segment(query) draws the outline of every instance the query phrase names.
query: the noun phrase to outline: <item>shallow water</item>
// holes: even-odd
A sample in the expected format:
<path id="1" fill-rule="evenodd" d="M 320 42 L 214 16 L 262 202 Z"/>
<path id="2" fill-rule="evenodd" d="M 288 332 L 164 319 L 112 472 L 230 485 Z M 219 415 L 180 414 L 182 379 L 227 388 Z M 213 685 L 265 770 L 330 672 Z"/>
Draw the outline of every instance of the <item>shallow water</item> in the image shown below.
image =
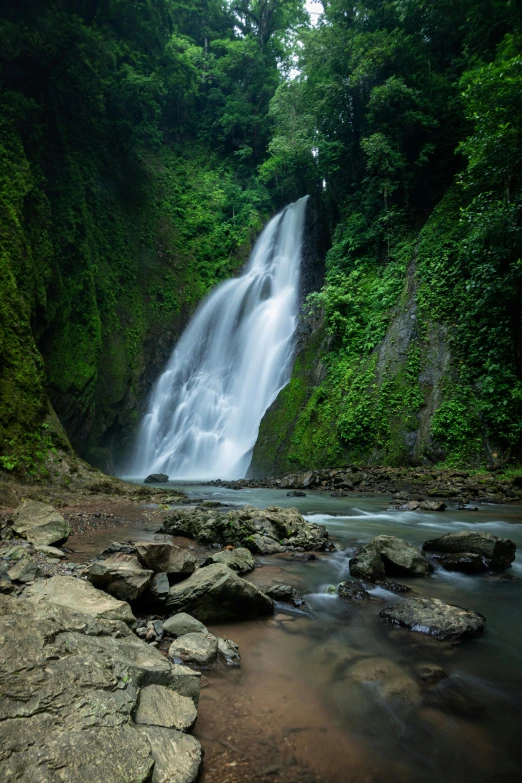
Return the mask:
<path id="1" fill-rule="evenodd" d="M 309 492 L 305 498 L 287 498 L 285 491 L 245 489 L 238 491 L 199 486 L 184 486 L 187 495 L 237 504 L 295 506 L 309 519 L 325 524 L 340 551 L 303 563 L 277 556 L 259 558 L 260 566 L 248 577 L 258 585 L 292 583 L 305 596 L 308 614 L 279 603 L 275 618 L 209 627 L 214 633 L 231 638 L 240 645 L 242 668 L 205 673 L 210 684 L 203 690 L 196 732 L 206 751 L 203 783 L 243 783 L 260 780 L 341 783 L 356 781 L 437 781 L 486 783 L 518 778 L 521 770 L 522 680 L 522 508 L 502 506 L 481 506 L 479 511 L 401 512 L 388 510 L 389 498 L 365 495 L 334 499 L 325 493 Z M 416 595 L 434 597 L 481 612 L 488 619 L 483 637 L 455 646 L 382 625 L 377 614 L 384 606 L 404 599 L 377 587 L 371 601 L 354 605 L 324 591 L 349 577 L 349 557 L 357 545 L 383 533 L 399 536 L 418 546 L 430 538 L 472 526 L 514 539 L 519 549 L 511 574 L 519 578 L 510 580 L 437 571 L 429 578 L 404 580 Z M 441 666 L 449 677 L 431 688 L 420 679 L 418 667 L 425 664 Z M 389 669 L 386 680 L 375 680 L 375 670 Z"/>

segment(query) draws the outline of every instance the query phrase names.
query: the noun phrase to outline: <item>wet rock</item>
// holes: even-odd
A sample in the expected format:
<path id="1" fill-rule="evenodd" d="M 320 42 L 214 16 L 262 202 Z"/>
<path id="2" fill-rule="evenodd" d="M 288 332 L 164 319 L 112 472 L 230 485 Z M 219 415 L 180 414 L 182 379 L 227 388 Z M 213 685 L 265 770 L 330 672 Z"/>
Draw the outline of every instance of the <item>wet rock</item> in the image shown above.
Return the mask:
<path id="1" fill-rule="evenodd" d="M 175 638 L 191 633 L 208 633 L 207 627 L 190 615 L 184 612 L 181 612 L 163 622 L 163 628 L 165 633 Z"/>
<path id="2" fill-rule="evenodd" d="M 220 563 L 230 568 L 240 574 L 251 572 L 255 567 L 255 561 L 249 549 L 241 547 L 230 549 L 225 549 L 211 555 L 204 561 L 203 566 L 207 566 L 216 563 Z"/>
<path id="3" fill-rule="evenodd" d="M 131 543 L 112 542 L 103 552 L 102 554 L 114 554 L 118 553 L 127 554 L 133 554 L 135 551 L 135 546 Z"/>
<path id="4" fill-rule="evenodd" d="M 148 685 L 140 690 L 138 708 L 134 719 L 137 724 L 150 725 L 176 729 L 184 732 L 192 730 L 197 718 L 197 710 L 192 699 L 181 695 L 175 691 L 160 685 Z"/>
<path id="5" fill-rule="evenodd" d="M 470 574 L 478 573 L 487 571 L 488 567 L 486 559 L 482 555 L 471 553 L 457 553 L 444 555 L 438 558 L 438 563 L 445 569 L 449 571 L 458 571 Z"/>
<path id="6" fill-rule="evenodd" d="M 217 543 L 222 545 L 245 546 L 253 553 L 270 554 L 283 551 L 287 547 L 299 547 L 305 550 L 324 551 L 328 541 L 328 534 L 324 526 L 306 521 L 295 508 L 286 509 L 275 507 L 269 507 L 264 510 L 246 506 L 241 509 L 224 513 L 219 510 L 198 507 L 194 510 L 178 509 L 163 524 L 161 532 L 192 537 L 200 543 L 208 544 Z"/>
<path id="7" fill-rule="evenodd" d="M 300 607 L 306 604 L 295 588 L 289 585 L 281 584 L 276 584 L 263 589 L 264 594 L 269 596 L 272 600 L 292 603 L 295 607 Z"/>
<path id="8" fill-rule="evenodd" d="M 150 584 L 153 576 L 153 570 L 144 569 L 137 559 L 132 555 L 117 554 L 103 561 L 95 561 L 89 567 L 86 573 L 88 580 L 96 587 L 104 590 L 122 600 L 129 601 L 136 600 Z"/>
<path id="9" fill-rule="evenodd" d="M 447 604 L 437 599 L 423 598 L 413 598 L 385 608 L 378 614 L 385 622 L 421 633 L 430 635 L 439 639 L 455 641 L 471 638 L 481 634 L 484 629 L 486 620 L 481 614 L 460 607 Z"/>
<path id="10" fill-rule="evenodd" d="M 383 535 L 375 538 L 368 544 L 361 548 L 355 557 L 350 560 L 350 572 L 353 576 L 373 582 L 384 580 L 385 576 L 425 576 L 433 570 L 431 564 L 427 561 L 423 552 L 417 548 L 398 538 L 390 536 Z"/>
<path id="11" fill-rule="evenodd" d="M 217 657 L 218 645 L 217 638 L 208 632 L 206 633 L 189 633 L 178 637 L 171 645 L 169 649 L 169 658 L 173 660 L 180 660 L 184 663 L 202 666 L 206 666 L 215 661 Z"/>
<path id="12" fill-rule="evenodd" d="M 481 555 L 487 559 L 489 564 L 492 568 L 508 568 L 515 558 L 516 546 L 512 540 L 498 537 L 489 533 L 481 531 L 462 531 L 454 533 L 449 533 L 438 538 L 426 541 L 422 548 L 427 551 L 450 553 L 469 553 Z"/>
<path id="13" fill-rule="evenodd" d="M 441 677 L 439 681 L 425 693 L 424 700 L 427 705 L 449 714 L 474 719 L 482 717 L 486 711 L 486 706 L 479 697 L 474 694 L 470 687 L 450 677 Z"/>
<path id="14" fill-rule="evenodd" d="M 240 654 L 238 645 L 226 638 L 217 637 L 218 651 L 218 659 L 227 665 L 232 666 L 240 666 Z"/>
<path id="15" fill-rule="evenodd" d="M 388 591 L 398 593 L 404 593 L 411 592 L 411 588 L 395 581 L 384 580 L 376 582 L 377 585 Z"/>
<path id="16" fill-rule="evenodd" d="M 96 589 L 92 584 L 74 577 L 64 576 L 56 576 L 45 580 L 38 580 L 32 585 L 25 589 L 24 596 L 30 600 L 58 606 L 108 620 L 121 620 L 131 624 L 135 619 L 131 609 L 127 603 L 116 599 L 106 593 Z"/>
<path id="17" fill-rule="evenodd" d="M 294 552 L 291 554 L 291 558 L 298 561 L 305 562 L 311 561 L 318 560 L 318 556 L 313 553 L 305 552 Z"/>
<path id="18" fill-rule="evenodd" d="M 446 504 L 441 501 L 422 501 L 419 505 L 420 509 L 428 511 L 444 511 L 446 508 Z"/>
<path id="19" fill-rule="evenodd" d="M 168 542 L 136 542 L 136 551 L 139 562 L 144 568 L 149 569 L 156 573 L 162 572 L 167 573 L 171 581 L 184 579 L 195 571 L 196 567 L 196 558 L 186 550 Z"/>
<path id="20" fill-rule="evenodd" d="M 291 491 L 286 493 L 287 498 L 288 497 L 306 497 L 306 493 L 298 490 L 293 490 Z"/>
<path id="21" fill-rule="evenodd" d="M 169 479 L 169 476 L 165 474 L 150 474 L 144 479 L 144 483 L 148 484 L 149 483 L 167 483 Z"/>
<path id="22" fill-rule="evenodd" d="M 228 567 L 221 564 L 214 564 L 198 570 L 186 580 L 171 587 L 167 601 L 168 608 L 175 611 L 186 611 L 202 622 L 218 622 L 222 620 L 251 618 L 260 615 L 268 615 L 273 613 L 273 601 L 253 585 L 242 579 Z"/>
<path id="23" fill-rule="evenodd" d="M 350 601 L 354 601 L 369 600 L 370 595 L 361 584 L 353 581 L 345 582 L 340 583 L 337 589 L 337 592 L 341 598 Z"/>
<path id="24" fill-rule="evenodd" d="M 19 536 L 29 541 L 35 545 L 50 545 L 64 543 L 70 534 L 71 530 L 69 525 L 62 516 L 51 506 L 34 500 L 25 500 L 13 513 L 11 524 L 12 529 Z"/>
<path id="25" fill-rule="evenodd" d="M 156 573 L 152 579 L 149 588 L 150 595 L 153 600 L 159 603 L 165 603 L 169 593 L 170 585 L 167 574 L 165 573 Z"/>
<path id="26" fill-rule="evenodd" d="M 192 736 L 175 730 L 154 726 L 137 726 L 137 730 L 148 742 L 151 748 L 155 763 L 151 783 L 193 783 L 198 780 L 202 762 L 202 750 L 199 741 Z M 98 783 L 93 780 L 84 783 Z M 134 779 L 128 778 L 134 782 Z"/>
<path id="27" fill-rule="evenodd" d="M 373 657 L 357 661 L 349 670 L 349 676 L 359 684 L 374 683 L 378 686 L 380 696 L 386 701 L 390 702 L 402 710 L 410 711 L 419 707 L 422 701 L 419 685 L 402 668 L 389 659 Z"/>
<path id="28" fill-rule="evenodd" d="M 446 673 L 441 667 L 436 664 L 430 663 L 416 664 L 415 671 L 421 681 L 427 685 L 433 685 L 448 677 Z"/>
<path id="29" fill-rule="evenodd" d="M 0 760 L 0 780 L 26 782 L 56 780 L 65 783 L 151 783 L 162 757 L 133 721 L 138 693 L 152 684 L 181 692 L 190 680 L 194 702 L 199 695 L 199 675 L 184 667 L 171 665 L 161 654 L 143 643 L 121 622 L 104 620 L 56 606 L 1 596 L 0 601 L 0 686 L 2 710 L 0 725 L 0 744 L 3 750 Z M 193 744 L 171 757 L 172 779 L 192 783 L 197 777 L 185 774 L 193 754 Z"/>
<path id="30" fill-rule="evenodd" d="M 411 500 L 404 504 L 397 507 L 401 510 L 408 511 L 414 511 L 419 509 L 420 505 L 419 501 L 415 501 Z"/>

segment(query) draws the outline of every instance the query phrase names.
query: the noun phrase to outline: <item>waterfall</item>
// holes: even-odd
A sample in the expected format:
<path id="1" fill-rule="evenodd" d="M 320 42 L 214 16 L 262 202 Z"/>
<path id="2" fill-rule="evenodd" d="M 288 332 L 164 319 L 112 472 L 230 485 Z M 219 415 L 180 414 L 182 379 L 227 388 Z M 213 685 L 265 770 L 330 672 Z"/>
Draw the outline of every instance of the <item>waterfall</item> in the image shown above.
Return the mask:
<path id="1" fill-rule="evenodd" d="M 179 479 L 241 478 L 247 472 L 263 414 L 290 379 L 293 355 L 293 338 L 297 320 L 301 249 L 307 197 L 302 197 L 272 219 L 259 236 L 243 274 L 221 284 L 202 302 L 182 335 L 152 393 L 147 413 L 143 419 L 138 437 L 134 473 L 141 476 L 160 472 Z"/>

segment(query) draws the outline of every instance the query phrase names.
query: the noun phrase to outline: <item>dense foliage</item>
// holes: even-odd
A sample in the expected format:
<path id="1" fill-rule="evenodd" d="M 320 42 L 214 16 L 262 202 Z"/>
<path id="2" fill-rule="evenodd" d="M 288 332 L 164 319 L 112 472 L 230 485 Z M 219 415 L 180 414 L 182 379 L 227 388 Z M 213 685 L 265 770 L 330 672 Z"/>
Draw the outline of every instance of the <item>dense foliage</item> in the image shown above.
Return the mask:
<path id="1" fill-rule="evenodd" d="M 263 221 L 276 207 L 311 192 L 330 238 L 325 285 L 306 304 L 320 325 L 297 362 L 294 378 L 262 429 L 274 465 L 312 467 L 351 459 L 360 462 L 436 462 L 497 465 L 519 457 L 522 437 L 521 215 L 522 205 L 522 10 L 518 0 L 324 0 L 324 13 L 311 25 L 303 0 L 28 0 L 3 4 L 0 19 L 0 468 L 38 474 L 55 448 L 68 448 L 64 430 L 79 454 L 110 470 L 112 456 L 129 443 L 147 392 L 191 310 L 212 285 L 237 271 Z"/>

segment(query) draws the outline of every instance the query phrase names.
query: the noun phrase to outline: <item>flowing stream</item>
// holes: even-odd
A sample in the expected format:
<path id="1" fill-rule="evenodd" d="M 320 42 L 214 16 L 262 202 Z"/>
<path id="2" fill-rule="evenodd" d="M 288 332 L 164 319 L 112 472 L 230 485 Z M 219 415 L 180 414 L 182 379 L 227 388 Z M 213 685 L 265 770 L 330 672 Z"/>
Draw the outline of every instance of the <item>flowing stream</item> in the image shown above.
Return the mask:
<path id="1" fill-rule="evenodd" d="M 133 474 L 165 473 L 174 479 L 242 478 L 248 468 L 263 414 L 290 378 L 293 354 L 293 339 L 297 318 L 302 237 L 308 196 L 303 197 L 272 219 L 261 233 L 243 274 L 218 286 L 199 307 L 174 350 L 164 372 L 155 386 L 138 438 Z"/>

